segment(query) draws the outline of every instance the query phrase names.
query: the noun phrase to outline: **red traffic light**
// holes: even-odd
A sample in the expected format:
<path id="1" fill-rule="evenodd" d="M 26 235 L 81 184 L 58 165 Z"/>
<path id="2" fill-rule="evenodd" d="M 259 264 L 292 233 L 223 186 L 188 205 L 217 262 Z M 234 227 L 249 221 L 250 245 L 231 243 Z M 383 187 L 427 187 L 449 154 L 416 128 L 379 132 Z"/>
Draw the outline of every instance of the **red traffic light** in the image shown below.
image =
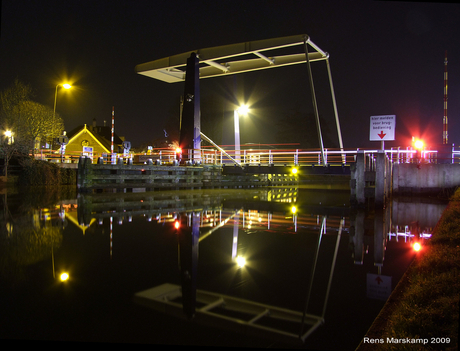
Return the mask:
<path id="1" fill-rule="evenodd" d="M 180 221 L 178 220 L 176 220 L 174 224 L 175 229 L 179 229 L 180 227 Z"/>

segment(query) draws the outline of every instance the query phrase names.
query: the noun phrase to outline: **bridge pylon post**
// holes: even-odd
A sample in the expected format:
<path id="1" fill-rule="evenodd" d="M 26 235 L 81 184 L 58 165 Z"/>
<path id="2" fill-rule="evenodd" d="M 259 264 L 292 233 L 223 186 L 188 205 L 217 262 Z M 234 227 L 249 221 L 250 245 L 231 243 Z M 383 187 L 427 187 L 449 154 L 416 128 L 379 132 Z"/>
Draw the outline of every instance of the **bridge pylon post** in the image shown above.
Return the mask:
<path id="1" fill-rule="evenodd" d="M 199 60 L 196 54 L 193 52 L 187 60 L 187 64 L 184 91 L 183 105 L 180 129 L 180 148 L 184 151 L 183 155 L 187 155 L 186 159 L 182 159 L 182 163 L 188 161 L 194 163 L 197 161 L 201 161 L 201 155 L 200 112 L 200 95 L 199 72 Z"/>
<path id="2" fill-rule="evenodd" d="M 374 204 L 378 207 L 383 207 L 385 200 L 385 195 L 386 171 L 386 159 L 385 161 L 386 156 L 383 150 L 379 150 L 376 157 L 375 180 L 375 199 Z"/>
<path id="3" fill-rule="evenodd" d="M 365 205 L 365 155 L 363 150 L 358 150 L 356 157 L 356 161 L 351 170 L 351 202 L 355 203 L 359 206 Z"/>

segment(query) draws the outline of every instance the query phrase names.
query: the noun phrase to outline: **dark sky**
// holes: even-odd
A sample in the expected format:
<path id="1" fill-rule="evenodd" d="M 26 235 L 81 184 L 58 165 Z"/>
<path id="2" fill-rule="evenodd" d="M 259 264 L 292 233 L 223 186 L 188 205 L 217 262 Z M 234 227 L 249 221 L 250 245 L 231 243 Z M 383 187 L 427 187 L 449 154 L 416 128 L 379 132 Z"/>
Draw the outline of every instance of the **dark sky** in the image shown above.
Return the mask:
<path id="1" fill-rule="evenodd" d="M 112 106 L 115 106 L 115 131 L 135 146 L 164 135 L 163 129 L 172 134 L 179 111 L 179 101 L 183 91 L 183 83 L 170 84 L 135 74 L 134 67 L 139 64 L 195 49 L 306 33 L 316 45 L 329 54 L 337 105 L 345 148 L 380 147 L 380 143 L 369 141 L 370 115 L 396 114 L 396 140 L 385 145 L 407 147 L 412 136 L 423 137 L 431 144 L 442 143 L 443 96 L 444 92 L 444 53 L 448 51 L 449 90 L 448 94 L 449 142 L 460 144 L 460 5 L 456 3 L 380 1 L 204 1 L 104 1 L 2 0 L 0 62 L 0 90 L 10 87 L 16 77 L 33 87 L 37 102 L 53 107 L 56 84 L 69 80 L 75 88 L 70 91 L 59 91 L 57 107 L 68 131 L 84 123 L 111 121 Z M 231 94 L 259 99 L 249 119 L 241 122 L 242 142 L 275 143 L 276 123 L 288 119 L 297 112 L 305 115 L 312 111 L 306 64 L 229 77 L 202 80 L 201 88 L 203 123 L 214 124 L 223 132 L 219 121 L 231 118 Z M 312 64 L 317 92 L 319 112 L 326 125 L 325 130 L 335 131 L 329 87 L 324 83 L 326 67 L 324 62 Z M 312 119 L 308 126 L 316 128 Z M 336 145 L 336 134 L 331 134 Z M 230 133 L 226 127 L 223 135 Z"/>

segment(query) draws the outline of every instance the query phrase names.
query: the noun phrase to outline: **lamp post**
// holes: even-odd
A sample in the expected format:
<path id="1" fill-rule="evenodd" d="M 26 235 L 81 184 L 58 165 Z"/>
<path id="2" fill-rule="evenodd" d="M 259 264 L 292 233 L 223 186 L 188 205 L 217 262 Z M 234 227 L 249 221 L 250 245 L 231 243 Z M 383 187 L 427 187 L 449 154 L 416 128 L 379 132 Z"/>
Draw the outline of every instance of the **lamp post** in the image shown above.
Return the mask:
<path id="1" fill-rule="evenodd" d="M 239 117 L 240 115 L 247 116 L 247 115 L 249 111 L 249 107 L 246 105 L 241 105 L 238 109 L 234 110 L 234 121 L 235 141 L 235 160 L 239 163 L 241 163 L 240 148 L 240 142 L 239 123 Z"/>
<path id="2" fill-rule="evenodd" d="M 70 85 L 66 83 L 67 84 L 57 84 L 56 87 L 55 91 L 54 108 L 54 112 L 53 117 L 55 117 L 56 110 L 57 96 L 58 86 L 61 86 L 65 88 L 66 89 L 70 89 L 71 87 L 71 85 Z"/>

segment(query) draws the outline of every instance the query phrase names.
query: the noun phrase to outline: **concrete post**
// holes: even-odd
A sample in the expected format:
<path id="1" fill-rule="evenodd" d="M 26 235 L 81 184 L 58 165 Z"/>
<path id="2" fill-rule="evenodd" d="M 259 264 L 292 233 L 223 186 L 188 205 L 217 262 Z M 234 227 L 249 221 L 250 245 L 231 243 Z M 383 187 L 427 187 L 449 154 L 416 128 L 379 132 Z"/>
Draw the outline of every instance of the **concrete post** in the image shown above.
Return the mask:
<path id="1" fill-rule="evenodd" d="M 80 192 L 85 192 L 92 184 L 91 170 L 92 162 L 91 158 L 89 158 L 85 156 L 80 156 L 78 165 L 77 176 L 77 190 Z"/>
<path id="2" fill-rule="evenodd" d="M 385 194 L 386 188 L 385 190 L 386 178 L 386 156 L 383 150 L 379 150 L 377 156 L 376 160 L 375 179 L 375 201 L 374 203 L 376 207 L 383 207 L 385 200 Z"/>
<path id="3" fill-rule="evenodd" d="M 365 158 L 364 151 L 359 149 L 356 158 L 356 169 L 355 173 L 356 185 L 356 198 L 358 205 L 364 205 L 365 203 Z"/>

